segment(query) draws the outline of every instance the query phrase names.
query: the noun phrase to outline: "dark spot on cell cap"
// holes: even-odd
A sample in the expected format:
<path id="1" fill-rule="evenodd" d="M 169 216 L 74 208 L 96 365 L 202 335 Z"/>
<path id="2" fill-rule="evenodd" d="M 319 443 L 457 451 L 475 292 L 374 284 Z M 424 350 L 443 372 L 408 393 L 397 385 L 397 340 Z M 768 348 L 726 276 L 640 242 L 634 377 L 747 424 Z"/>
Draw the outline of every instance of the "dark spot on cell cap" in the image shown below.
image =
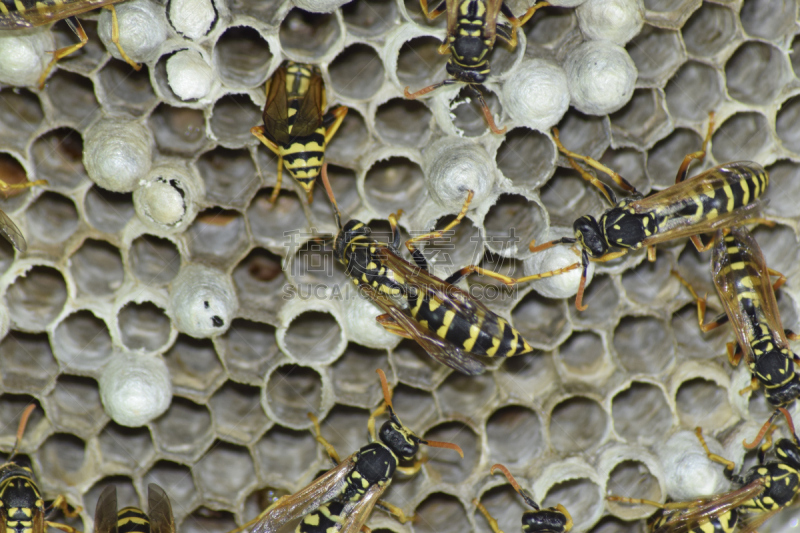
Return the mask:
<path id="1" fill-rule="evenodd" d="M 223 326 L 224 322 L 222 318 L 216 315 L 211 318 L 213 326 L 218 328 Z"/>
<path id="2" fill-rule="evenodd" d="M 210 307 L 209 302 L 207 301 L 202 302 L 204 303 L 204 307 L 205 309 L 209 309 Z"/>

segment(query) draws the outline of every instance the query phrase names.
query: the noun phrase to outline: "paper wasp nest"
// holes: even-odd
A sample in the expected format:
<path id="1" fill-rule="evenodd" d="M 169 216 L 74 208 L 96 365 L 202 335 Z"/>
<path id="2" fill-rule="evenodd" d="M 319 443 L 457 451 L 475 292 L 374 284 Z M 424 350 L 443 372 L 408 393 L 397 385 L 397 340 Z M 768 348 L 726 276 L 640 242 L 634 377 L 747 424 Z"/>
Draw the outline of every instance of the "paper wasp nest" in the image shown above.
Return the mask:
<path id="1" fill-rule="evenodd" d="M 577 216 L 602 212 L 602 196 L 558 160 L 550 132 L 528 129 L 526 119 L 503 111 L 500 105 L 527 100 L 504 94 L 503 79 L 529 79 L 522 69 L 533 64 L 558 71 L 585 42 L 604 36 L 636 66 L 635 88 L 628 103 L 609 115 L 591 116 L 569 108 L 557 124 L 567 147 L 601 159 L 645 192 L 671 184 L 684 155 L 700 148 L 710 110 L 717 111 L 713 147 L 702 167 L 733 160 L 758 160 L 772 175 L 765 214 L 779 224 L 755 232 L 771 266 L 789 277 L 778 298 L 785 327 L 797 329 L 800 144 L 796 0 L 645 0 L 641 30 L 634 14 L 621 31 L 588 27 L 609 16 L 597 7 L 544 8 L 525 26 L 517 52 L 493 51 L 489 103 L 506 135 L 491 134 L 475 103 L 448 104 L 458 87 L 409 102 L 401 94 L 443 79 L 446 57 L 437 54 L 446 19 L 424 21 L 417 0 L 354 0 L 350 3 L 303 1 L 304 11 L 287 1 L 171 2 L 168 8 L 138 0 L 131 17 L 154 21 L 128 44 L 144 67 L 139 73 L 111 56 L 96 34 L 107 13 L 85 20 L 90 39 L 83 52 L 61 62 L 43 91 L 5 86 L 0 91 L 0 166 L 7 181 L 46 179 L 50 184 L 0 201 L 28 238 L 29 251 L 21 256 L 0 240 L 0 391 L 4 449 L 8 451 L 22 406 L 36 400 L 47 414 L 32 420 L 24 445 L 48 497 L 62 491 L 82 506 L 85 529 L 104 484 L 116 483 L 122 505 L 144 503 L 147 483 L 157 482 L 169 493 L 181 532 L 225 532 L 257 513 L 272 496 L 302 487 L 330 463 L 309 432 L 308 411 L 323 419 L 322 431 L 344 456 L 365 443 L 367 414 L 380 398 L 376 367 L 399 380 L 393 403 L 406 424 L 428 438 L 455 441 L 466 451 L 464 461 L 434 451 L 420 476 L 395 482 L 385 498 L 420 519 L 404 527 L 377 510 L 368 524 L 375 530 L 430 532 L 490 531 L 470 501 L 478 496 L 496 516 L 505 533 L 518 532 L 522 503 L 500 476 L 488 477 L 491 464 L 504 462 L 546 507 L 560 502 L 572 512 L 577 531 L 638 532 L 649 509 L 606 504 L 605 494 L 685 497 L 722 470 L 656 446 L 700 425 L 734 458 L 769 412 L 760 392 L 749 402 L 737 393 L 750 379 L 745 369 L 732 370 L 723 355 L 730 327 L 704 336 L 697 328 L 694 304 L 670 271 L 677 269 L 716 305 L 707 259 L 682 241 L 660 247 L 654 265 L 640 253 L 597 267 L 581 314 L 571 300 L 543 298 L 528 284 L 487 303 L 511 319 L 538 352 L 504 362 L 481 377 L 466 378 L 434 363 L 413 343 L 388 334 L 372 321 L 378 310 L 352 297 L 346 277 L 321 246 L 297 248 L 314 226 L 321 234 L 334 230 L 331 208 L 320 186 L 309 209 L 287 174 L 276 206 L 268 204 L 277 161 L 248 131 L 260 122 L 265 80 L 286 58 L 320 65 L 331 102 L 349 106 L 349 113 L 327 152 L 334 189 L 345 215 L 378 222 L 402 207 L 405 233 L 445 224 L 460 208 L 447 179 L 425 174 L 442 154 L 468 153 L 481 168 L 475 206 L 450 240 L 428 248 L 440 276 L 485 256 L 484 265 L 520 275 L 529 241 L 569 227 Z M 158 389 L 147 424 L 130 429 L 109 419 L 99 384 L 125 378 L 103 374 L 138 369 L 161 377 L 164 361 L 173 395 L 155 378 L 141 382 Z M 174 292 L 180 278 L 201 277 L 203 292 Z M 54 30 L 57 43 L 73 38 L 62 22 Z M 793 513 L 789 510 L 771 521 L 774 531 Z M 126 356 L 140 363 L 110 365 Z"/>

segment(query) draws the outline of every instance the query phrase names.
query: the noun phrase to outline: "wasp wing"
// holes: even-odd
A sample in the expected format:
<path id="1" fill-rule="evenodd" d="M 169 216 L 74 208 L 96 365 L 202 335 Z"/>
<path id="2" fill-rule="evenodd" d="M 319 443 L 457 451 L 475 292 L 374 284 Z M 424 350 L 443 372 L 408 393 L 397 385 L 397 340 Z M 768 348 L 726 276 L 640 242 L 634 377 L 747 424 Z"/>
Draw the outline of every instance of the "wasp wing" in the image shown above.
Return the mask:
<path id="1" fill-rule="evenodd" d="M 169 498 L 163 489 L 157 485 L 152 483 L 148 485 L 148 494 L 149 516 L 151 523 L 151 533 L 175 533 L 175 528 L 174 517 Z"/>
<path id="2" fill-rule="evenodd" d="M 339 494 L 349 473 L 353 470 L 355 464 L 352 454 L 335 467 L 316 479 L 306 487 L 295 494 L 279 499 L 259 522 L 252 528 L 251 533 L 276 533 L 287 523 L 308 514 L 321 505 L 331 500 Z"/>
<path id="3" fill-rule="evenodd" d="M 316 131 L 323 122 L 324 92 L 323 80 L 319 72 L 314 69 L 311 76 L 308 89 L 304 96 L 294 117 L 291 134 L 291 138 L 304 137 L 310 135 Z"/>
<path id="4" fill-rule="evenodd" d="M 27 250 L 27 244 L 25 239 L 20 230 L 7 214 L 0 210 L 0 233 L 2 233 L 16 249 L 23 253 Z"/>
<path id="5" fill-rule="evenodd" d="M 264 135 L 280 145 L 286 145 L 290 142 L 289 125 L 288 98 L 286 84 L 286 65 L 281 65 L 275 72 L 272 77 L 267 88 L 267 96 L 262 118 L 264 123 Z"/>
<path id="6" fill-rule="evenodd" d="M 460 5 L 463 0 L 446 0 L 447 22 L 447 31 L 445 39 L 445 43 L 449 43 L 450 36 L 456 35 L 458 23 Z"/>
<path id="7" fill-rule="evenodd" d="M 497 19 L 504 1 L 505 0 L 486 0 L 486 8 L 484 34 L 484 38 L 489 41 L 489 46 L 490 48 L 495 44 L 496 35 Z"/>
<path id="8" fill-rule="evenodd" d="M 36 3 L 35 9 L 25 9 L 24 16 L 27 22 L 27 27 L 49 24 L 74 16 L 88 12 L 104 6 L 114 4 L 123 0 L 65 0 L 59 3 L 54 2 L 47 5 L 43 2 Z M 5 20 L 3 25 L 0 25 L 0 29 L 11 29 L 15 27 L 24 27 L 17 24 L 10 27 L 5 27 Z M 22 18 L 18 16 L 15 18 Z"/>
<path id="9" fill-rule="evenodd" d="M 95 533 L 117 533 L 117 494 L 115 485 L 110 485 L 104 489 L 99 498 L 96 507 L 94 521 L 94 529 Z"/>
<path id="10" fill-rule="evenodd" d="M 755 533 L 759 527 L 784 508 L 778 507 L 770 511 L 762 513 L 750 515 L 744 519 L 740 520 L 739 524 L 740 528 L 739 533 Z"/>
<path id="11" fill-rule="evenodd" d="M 363 496 L 358 501 L 351 504 L 349 502 L 343 511 L 343 524 L 340 533 L 360 533 L 361 529 L 366 523 L 372 511 L 382 495 L 388 487 L 390 483 L 386 483 L 381 486 L 377 484 L 371 486 Z"/>

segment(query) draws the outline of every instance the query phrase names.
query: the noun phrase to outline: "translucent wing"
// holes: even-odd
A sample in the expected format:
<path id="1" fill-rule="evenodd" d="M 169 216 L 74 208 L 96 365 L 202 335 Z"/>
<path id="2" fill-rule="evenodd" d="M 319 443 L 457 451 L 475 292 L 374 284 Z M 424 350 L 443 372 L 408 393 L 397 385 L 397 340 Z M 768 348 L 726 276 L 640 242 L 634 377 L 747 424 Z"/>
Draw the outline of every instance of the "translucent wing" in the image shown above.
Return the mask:
<path id="1" fill-rule="evenodd" d="M 175 528 L 174 517 L 169 498 L 163 489 L 157 485 L 152 483 L 148 485 L 148 502 L 149 516 L 151 523 L 151 533 L 175 533 Z"/>
<path id="2" fill-rule="evenodd" d="M 323 118 L 324 94 L 324 89 L 322 77 L 315 69 L 310 80 L 308 89 L 302 100 L 297 112 L 294 117 L 291 135 L 294 138 L 307 136 L 315 132 L 322 123 Z"/>
<path id="3" fill-rule="evenodd" d="M 349 508 L 350 504 L 346 506 L 343 512 L 344 518 L 341 533 L 360 533 L 361 529 L 366 523 L 373 509 L 383 493 L 389 485 L 389 482 L 381 486 L 376 484 L 371 486 L 363 496 Z"/>
<path id="4" fill-rule="evenodd" d="M 104 489 L 99 498 L 96 507 L 94 521 L 94 529 L 95 533 L 117 533 L 117 499 L 116 486 L 110 485 Z"/>
<path id="5" fill-rule="evenodd" d="M 446 4 L 447 12 L 447 36 L 456 35 L 459 14 L 460 3 L 467 0 L 447 0 Z M 446 37 L 444 42 L 448 42 L 448 37 Z"/>
<path id="6" fill-rule="evenodd" d="M 38 3 L 31 2 L 29 8 L 25 10 L 24 17 L 28 23 L 27 26 L 38 26 L 51 23 L 88 12 L 106 5 L 118 3 L 123 0 L 63 0 L 62 2 Z M 9 29 L 23 27 L 18 24 L 8 27 L 2 24 L 0 29 Z"/>
<path id="7" fill-rule="evenodd" d="M 0 209 L 0 231 L 16 249 L 23 253 L 27 250 L 27 244 L 25 239 L 21 232 L 14 222 Z"/>
<path id="8" fill-rule="evenodd" d="M 490 46 L 494 45 L 496 34 L 497 19 L 504 0 L 486 0 L 486 15 L 484 33 L 484 37 L 490 42 Z"/>
<path id="9" fill-rule="evenodd" d="M 286 83 L 286 66 L 282 65 L 274 73 L 269 83 L 265 107 L 263 112 L 264 132 L 266 136 L 275 142 L 280 145 L 286 145 L 290 142 L 289 127 L 288 102 Z"/>

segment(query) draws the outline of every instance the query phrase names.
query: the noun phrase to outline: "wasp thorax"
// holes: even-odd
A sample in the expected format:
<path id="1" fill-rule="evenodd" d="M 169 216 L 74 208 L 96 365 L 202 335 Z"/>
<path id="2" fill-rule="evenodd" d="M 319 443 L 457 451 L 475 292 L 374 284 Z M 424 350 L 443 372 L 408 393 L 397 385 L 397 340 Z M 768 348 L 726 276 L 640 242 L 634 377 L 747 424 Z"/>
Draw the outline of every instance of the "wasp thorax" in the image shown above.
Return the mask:
<path id="1" fill-rule="evenodd" d="M 800 447 L 791 440 L 789 439 L 781 439 L 776 443 L 775 450 L 776 455 L 783 461 L 795 469 L 800 470 Z"/>
<path id="2" fill-rule="evenodd" d="M 587 215 L 576 220 L 573 225 L 575 237 L 578 243 L 593 257 L 597 258 L 602 256 L 608 251 L 608 247 L 603 237 L 602 231 L 597 221 L 592 217 Z"/>
<path id="3" fill-rule="evenodd" d="M 417 439 L 413 438 L 411 432 L 400 424 L 391 420 L 387 420 L 382 426 L 379 433 L 380 440 L 396 454 L 400 458 L 406 460 L 413 460 L 419 449 L 419 444 Z"/>
<path id="4" fill-rule="evenodd" d="M 777 350 L 771 350 L 762 354 L 754 361 L 753 373 L 766 385 L 765 390 L 766 398 L 773 406 L 784 406 L 800 396 L 800 377 L 796 374 L 790 354 Z"/>

